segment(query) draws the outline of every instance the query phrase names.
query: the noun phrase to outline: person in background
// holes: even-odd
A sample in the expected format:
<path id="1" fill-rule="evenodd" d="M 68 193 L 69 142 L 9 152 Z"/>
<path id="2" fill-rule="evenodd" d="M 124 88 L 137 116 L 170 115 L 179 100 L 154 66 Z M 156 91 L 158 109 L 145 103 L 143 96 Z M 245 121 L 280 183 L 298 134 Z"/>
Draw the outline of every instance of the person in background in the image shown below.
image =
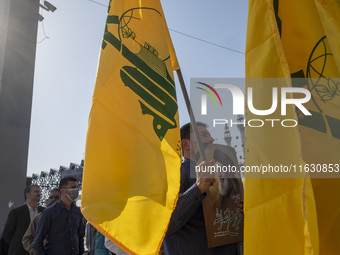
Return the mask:
<path id="1" fill-rule="evenodd" d="M 86 255 L 111 255 L 112 253 L 104 246 L 105 238 L 101 233 L 88 222 L 86 224 L 86 246 L 88 250 L 83 254 Z"/>
<path id="2" fill-rule="evenodd" d="M 29 226 L 22 239 L 22 243 L 25 250 L 31 255 L 35 255 L 35 254 L 32 247 L 36 229 L 37 224 L 41 214 L 40 212 L 31 222 Z M 48 198 L 46 202 L 46 205 L 47 207 L 60 199 L 61 193 L 60 195 L 60 190 L 57 188 L 55 188 L 51 190 Z"/>
<path id="3" fill-rule="evenodd" d="M 98 231 L 97 230 L 96 237 L 95 248 L 94 255 L 111 255 L 111 252 L 106 248 L 104 244 L 105 240 L 105 236 Z"/>
<path id="4" fill-rule="evenodd" d="M 104 244 L 106 248 L 110 251 L 112 255 L 130 255 L 124 251 L 114 243 L 106 237 L 105 236 L 105 240 Z"/>
<path id="5" fill-rule="evenodd" d="M 87 251 L 83 254 L 90 255 L 94 255 L 95 247 L 96 243 L 96 239 L 97 229 L 92 226 L 88 221 L 86 224 L 85 237 L 86 241 L 86 245 Z"/>
<path id="6" fill-rule="evenodd" d="M 25 188 L 24 193 L 26 203 L 19 207 L 14 209 L 9 213 L 2 235 L 3 240 L 7 243 L 9 247 L 8 252 L 9 255 L 28 255 L 28 253 L 23 247 L 22 243 L 22 239 L 30 223 L 34 218 L 37 214 L 43 210 L 43 208 L 37 206 L 40 200 L 41 192 L 40 187 L 36 185 L 30 185 Z"/>
<path id="7" fill-rule="evenodd" d="M 82 214 L 81 213 L 80 208 L 75 205 L 75 201 L 78 197 L 79 192 L 77 179 L 73 177 L 66 177 L 61 179 L 59 187 L 61 195 L 61 199 L 44 210 L 39 219 L 33 243 L 33 249 L 36 255 L 82 255 L 84 252 L 84 244 L 85 226 Z M 44 241 L 46 238 L 46 245 L 44 245 Z"/>

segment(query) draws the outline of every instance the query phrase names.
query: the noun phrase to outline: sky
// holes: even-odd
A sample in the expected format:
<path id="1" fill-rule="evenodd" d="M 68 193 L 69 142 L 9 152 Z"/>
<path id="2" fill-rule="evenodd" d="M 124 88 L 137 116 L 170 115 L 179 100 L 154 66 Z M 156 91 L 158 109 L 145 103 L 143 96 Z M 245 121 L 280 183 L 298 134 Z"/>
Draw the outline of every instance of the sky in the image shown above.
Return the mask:
<path id="1" fill-rule="evenodd" d="M 48 0 L 58 9 L 53 13 L 40 9 L 40 13 L 44 18 L 43 22 L 39 22 L 38 28 L 35 71 L 30 138 L 27 176 L 44 171 L 48 171 L 52 168 L 57 169 L 61 166 L 69 166 L 70 162 L 79 164 L 84 157 L 88 119 L 96 77 L 97 67 L 107 11 L 108 0 L 73 0 L 69 1 L 57 0 Z M 246 36 L 248 5 L 248 0 L 213 0 L 209 1 L 197 0 L 176 0 L 166 1 L 161 1 L 171 36 L 188 91 L 190 91 L 190 78 L 244 78 L 244 55 Z M 190 121 L 179 84 L 176 78 L 177 96 L 179 106 L 180 126 Z M 222 131 L 219 138 L 217 133 L 212 135 L 219 141 L 223 135 Z M 204 41 L 210 42 L 216 45 L 210 44 Z"/>

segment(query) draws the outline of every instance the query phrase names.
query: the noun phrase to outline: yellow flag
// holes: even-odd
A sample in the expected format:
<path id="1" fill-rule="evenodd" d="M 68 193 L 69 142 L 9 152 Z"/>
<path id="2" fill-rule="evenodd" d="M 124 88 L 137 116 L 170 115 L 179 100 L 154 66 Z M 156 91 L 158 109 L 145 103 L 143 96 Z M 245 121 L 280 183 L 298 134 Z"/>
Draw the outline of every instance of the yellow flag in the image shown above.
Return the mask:
<path id="1" fill-rule="evenodd" d="M 285 118 L 297 120 L 299 124 L 297 128 L 270 127 L 256 128 L 246 127 L 247 141 L 246 165 L 271 164 L 275 165 L 286 164 L 301 165 L 308 164 L 335 170 L 340 162 L 338 154 L 340 147 L 340 86 L 339 82 L 340 52 L 340 2 L 336 0 L 325 1 L 321 0 L 288 0 L 282 1 L 274 0 L 250 0 L 249 5 L 246 57 L 246 78 L 300 78 L 298 82 L 288 80 L 282 87 L 294 87 L 308 89 L 311 93 L 311 100 L 304 105 L 313 115 L 306 116 L 292 107 L 288 109 Z M 308 178 L 307 173 L 304 178 L 286 179 L 246 179 L 245 191 L 245 254 L 340 254 L 340 243 L 336 240 L 340 233 L 340 178 L 324 179 Z M 272 102 L 270 85 L 264 82 L 257 85 L 254 103 L 260 109 L 268 109 Z M 270 118 L 282 119 L 280 112 L 273 114 Z M 255 117 L 248 110 L 247 118 Z M 256 97 L 256 92 L 262 94 L 262 97 Z M 332 177 L 339 177 L 336 172 Z"/>
<path id="2" fill-rule="evenodd" d="M 316 0 L 314 1 L 302 1 L 300 9 L 308 10 L 305 14 L 308 19 L 305 23 L 290 25 L 295 32 L 300 35 L 296 42 L 282 41 L 288 61 L 292 77 L 305 78 L 306 82 L 302 86 L 310 90 L 312 94 L 312 102 L 307 106 L 313 115 L 308 118 L 299 118 L 300 127 L 301 145 L 303 160 L 307 163 L 321 164 L 331 170 L 331 165 L 340 164 L 340 78 L 340 2 L 336 0 Z M 321 255 L 340 254 L 340 243 L 338 239 L 340 235 L 340 186 L 340 180 L 338 175 L 337 178 L 320 179 L 312 177 L 313 190 L 317 209 L 320 253 Z M 294 43 L 305 46 L 295 49 Z M 286 11 L 289 12 L 290 7 L 286 6 Z"/>
<path id="3" fill-rule="evenodd" d="M 173 69 L 179 68 L 159 0 L 144 1 L 140 0 L 119 0 L 110 2 L 102 46 L 87 135 L 82 196 L 82 211 L 87 220 L 101 232 L 129 254 L 156 254 L 162 243 L 173 210 L 176 204 L 180 183 L 181 150 L 179 133 L 178 110 L 173 73 Z"/>

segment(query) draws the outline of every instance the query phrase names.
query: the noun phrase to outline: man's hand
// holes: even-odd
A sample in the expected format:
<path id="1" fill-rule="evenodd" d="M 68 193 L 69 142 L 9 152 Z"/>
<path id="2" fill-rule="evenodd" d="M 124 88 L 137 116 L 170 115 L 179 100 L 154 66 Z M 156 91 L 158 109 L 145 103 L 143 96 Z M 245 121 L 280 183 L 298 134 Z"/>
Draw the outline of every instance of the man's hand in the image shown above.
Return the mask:
<path id="1" fill-rule="evenodd" d="M 201 170 L 200 172 L 196 172 L 196 183 L 201 192 L 201 194 L 205 193 L 209 188 L 215 181 L 215 179 L 214 174 L 205 171 L 205 168 L 208 166 L 212 166 L 215 162 L 216 161 L 212 160 L 209 162 L 203 161 L 197 166 L 199 166 Z"/>

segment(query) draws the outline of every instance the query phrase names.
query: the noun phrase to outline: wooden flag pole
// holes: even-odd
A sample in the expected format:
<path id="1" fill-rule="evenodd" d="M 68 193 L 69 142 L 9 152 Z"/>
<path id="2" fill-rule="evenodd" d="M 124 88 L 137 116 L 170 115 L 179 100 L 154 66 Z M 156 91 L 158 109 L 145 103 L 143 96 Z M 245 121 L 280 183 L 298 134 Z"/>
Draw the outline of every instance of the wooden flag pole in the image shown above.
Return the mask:
<path id="1" fill-rule="evenodd" d="M 200 136 L 198 132 L 197 125 L 191 106 L 187 91 L 185 85 L 183 77 L 180 69 L 176 70 L 176 71 L 181 87 L 182 91 L 186 104 L 192 126 L 195 137 L 197 142 L 198 148 L 202 161 L 207 161 L 206 156 L 203 149 L 202 143 L 200 139 Z"/>

